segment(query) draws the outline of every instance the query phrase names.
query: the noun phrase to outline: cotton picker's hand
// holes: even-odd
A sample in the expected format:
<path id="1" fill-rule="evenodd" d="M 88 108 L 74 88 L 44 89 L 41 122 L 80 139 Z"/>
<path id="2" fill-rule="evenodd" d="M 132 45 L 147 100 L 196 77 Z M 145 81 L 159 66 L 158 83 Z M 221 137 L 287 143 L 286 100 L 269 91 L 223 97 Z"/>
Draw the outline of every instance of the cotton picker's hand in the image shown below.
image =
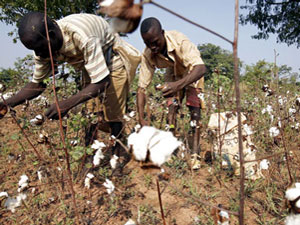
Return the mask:
<path id="1" fill-rule="evenodd" d="M 163 87 L 162 92 L 164 97 L 169 97 L 174 96 L 174 94 L 180 90 L 180 88 L 178 84 L 176 83 L 178 82 L 171 82 L 164 84 L 164 89 Z"/>
<path id="2" fill-rule="evenodd" d="M 59 118 L 59 114 L 57 110 L 56 104 L 54 104 L 56 103 L 52 104 L 46 112 L 45 115 L 48 119 L 53 119 L 58 120 Z M 70 108 L 68 107 L 68 103 L 65 101 L 60 101 L 62 102 L 58 102 L 59 108 L 60 108 L 61 116 L 62 117 L 64 117 L 68 112 Z"/>
<path id="3" fill-rule="evenodd" d="M 8 111 L 8 109 L 6 105 L 2 102 L 0 102 L 0 119 L 1 119 L 5 116 Z"/>

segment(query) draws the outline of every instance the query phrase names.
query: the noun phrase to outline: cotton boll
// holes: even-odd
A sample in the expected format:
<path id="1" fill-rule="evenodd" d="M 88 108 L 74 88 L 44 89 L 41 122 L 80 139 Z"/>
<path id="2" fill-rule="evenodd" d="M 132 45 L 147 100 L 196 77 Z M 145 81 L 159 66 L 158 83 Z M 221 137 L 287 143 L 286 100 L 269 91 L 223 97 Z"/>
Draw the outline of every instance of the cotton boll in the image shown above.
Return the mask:
<path id="1" fill-rule="evenodd" d="M 265 159 L 261 161 L 260 164 L 260 169 L 265 170 L 267 170 L 269 167 L 270 162 L 266 159 Z"/>
<path id="2" fill-rule="evenodd" d="M 135 221 L 134 221 L 131 219 L 130 219 L 123 225 L 136 225 Z"/>
<path id="3" fill-rule="evenodd" d="M 40 115 L 38 115 L 34 118 L 30 120 L 31 125 L 34 126 L 43 125 L 41 124 L 45 121 L 44 120 L 43 116 L 39 114 Z"/>
<path id="4" fill-rule="evenodd" d="M 0 192 L 0 198 L 3 197 L 9 197 L 7 192 Z"/>
<path id="5" fill-rule="evenodd" d="M 129 117 L 133 118 L 135 115 L 135 111 L 131 111 L 129 114 Z"/>
<path id="6" fill-rule="evenodd" d="M 103 1 L 99 4 L 99 5 L 103 7 L 107 7 L 111 5 L 115 0 L 105 0 Z"/>
<path id="7" fill-rule="evenodd" d="M 270 136 L 272 137 L 274 137 L 278 136 L 280 132 L 278 128 L 276 127 L 271 127 L 269 130 Z"/>
<path id="8" fill-rule="evenodd" d="M 40 182 L 42 179 L 42 171 L 38 170 L 40 171 L 37 171 L 37 175 Z"/>
<path id="9" fill-rule="evenodd" d="M 298 188 L 288 188 L 290 189 L 286 190 L 285 196 L 287 200 L 292 201 L 293 201 L 300 196 L 300 189 Z"/>
<path id="10" fill-rule="evenodd" d="M 89 190 L 90 188 L 90 182 L 93 177 L 94 179 L 94 175 L 92 173 L 88 173 L 86 176 L 84 183 L 85 183 L 85 188 L 86 186 Z"/>
<path id="11" fill-rule="evenodd" d="M 21 193 L 15 198 L 10 198 L 9 196 L 4 204 L 4 208 L 5 206 L 9 211 L 10 209 L 12 213 L 14 213 L 17 207 L 21 206 L 22 202 L 23 199 L 24 201 L 27 197 L 27 195 L 22 193 Z"/>
<path id="12" fill-rule="evenodd" d="M 119 157 L 117 155 L 113 155 L 113 156 L 110 160 L 110 164 L 113 170 L 114 168 L 115 170 Z"/>
<path id="13" fill-rule="evenodd" d="M 290 214 L 290 215 L 286 217 L 285 221 L 285 225 L 299 225 L 300 223 L 300 215 Z"/>
<path id="14" fill-rule="evenodd" d="M 91 148 L 96 149 L 102 149 L 107 146 L 102 142 L 97 141 L 99 140 L 94 140 L 93 144 L 92 144 Z"/>
<path id="15" fill-rule="evenodd" d="M 104 155 L 101 149 L 101 148 L 97 150 L 96 153 L 93 158 L 93 164 L 94 166 L 98 166 L 100 164 L 100 160 L 103 159 L 104 159 Z"/>
<path id="16" fill-rule="evenodd" d="M 18 185 L 19 185 L 18 192 L 20 192 L 24 190 L 28 185 L 28 176 L 24 175 L 23 174 L 20 178 Z"/>
<path id="17" fill-rule="evenodd" d="M 130 120 L 130 118 L 126 115 L 124 115 L 123 118 L 126 122 L 129 122 Z"/>
<path id="18" fill-rule="evenodd" d="M 106 180 L 103 184 L 106 188 L 108 194 L 111 195 L 113 192 L 115 188 L 114 184 L 108 179 L 106 179 Z"/>

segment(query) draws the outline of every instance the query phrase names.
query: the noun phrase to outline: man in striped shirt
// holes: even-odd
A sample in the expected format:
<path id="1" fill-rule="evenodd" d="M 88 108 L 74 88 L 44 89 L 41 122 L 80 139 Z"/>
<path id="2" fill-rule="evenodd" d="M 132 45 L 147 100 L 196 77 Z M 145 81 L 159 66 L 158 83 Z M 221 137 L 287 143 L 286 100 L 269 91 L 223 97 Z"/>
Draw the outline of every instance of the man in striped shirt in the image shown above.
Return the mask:
<path id="1" fill-rule="evenodd" d="M 104 112 L 106 120 L 108 121 L 111 129 L 111 134 L 118 138 L 122 128 L 122 121 L 125 111 L 126 101 L 130 83 L 135 75 L 135 70 L 140 61 L 140 53 L 134 48 L 123 40 L 116 34 L 111 31 L 109 25 L 102 17 L 90 14 L 74 14 L 57 21 L 52 20 L 47 17 L 47 23 L 48 31 L 51 47 L 51 52 L 56 66 L 64 62 L 71 64 L 76 69 L 82 71 L 85 86 L 76 94 L 68 98 L 58 102 L 62 118 L 69 110 L 77 105 L 97 96 L 105 91 L 106 95 L 106 99 L 104 103 Z M 44 19 L 44 14 L 37 12 L 30 12 L 21 19 L 19 27 L 19 34 L 21 42 L 29 49 L 34 50 L 35 68 L 32 81 L 29 83 L 14 96 L 6 100 L 9 106 L 13 107 L 38 96 L 45 90 L 46 86 L 42 81 L 52 74 L 52 69 Z M 48 119 L 58 119 L 58 113 L 56 104 L 52 104 L 45 114 Z M 2 108 L 4 104 L 0 102 Z"/>

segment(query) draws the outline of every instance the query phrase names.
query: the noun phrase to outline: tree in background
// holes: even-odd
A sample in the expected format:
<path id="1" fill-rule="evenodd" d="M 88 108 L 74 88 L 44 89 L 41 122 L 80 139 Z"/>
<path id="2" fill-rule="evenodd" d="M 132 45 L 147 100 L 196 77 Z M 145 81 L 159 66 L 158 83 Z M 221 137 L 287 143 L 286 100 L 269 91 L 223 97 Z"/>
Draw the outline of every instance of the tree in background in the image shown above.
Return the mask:
<path id="1" fill-rule="evenodd" d="M 8 24 L 13 25 L 17 24 L 18 20 L 25 14 L 30 11 L 37 11 L 44 12 L 44 1 L 38 0 L 0 0 L 0 21 Z M 47 13 L 49 17 L 55 19 L 59 19 L 68 15 L 76 13 L 95 13 L 98 6 L 98 1 L 96 0 L 52 0 L 47 2 Z M 10 36 L 16 35 L 16 30 L 9 33 Z M 13 41 L 16 42 L 16 37 Z"/>
<path id="2" fill-rule="evenodd" d="M 246 0 L 246 5 L 240 7 L 248 12 L 240 16 L 240 20 L 242 25 L 253 24 L 258 27 L 258 34 L 251 36 L 256 39 L 268 39 L 269 34 L 277 34 L 277 42 L 281 42 L 285 43 L 289 45 L 295 44 L 299 49 L 300 45 L 300 30 L 299 26 L 300 18 L 300 0 L 283 0 L 279 1 L 273 0 Z"/>
<path id="3" fill-rule="evenodd" d="M 205 75 L 206 80 L 210 79 L 215 69 L 218 69 L 220 73 L 221 74 L 229 78 L 229 79 L 233 79 L 234 63 L 233 59 L 233 55 L 230 51 L 222 49 L 222 48 L 213 44 L 209 43 L 208 44 L 198 45 L 198 48 L 201 53 L 201 57 L 206 65 L 207 71 Z"/>

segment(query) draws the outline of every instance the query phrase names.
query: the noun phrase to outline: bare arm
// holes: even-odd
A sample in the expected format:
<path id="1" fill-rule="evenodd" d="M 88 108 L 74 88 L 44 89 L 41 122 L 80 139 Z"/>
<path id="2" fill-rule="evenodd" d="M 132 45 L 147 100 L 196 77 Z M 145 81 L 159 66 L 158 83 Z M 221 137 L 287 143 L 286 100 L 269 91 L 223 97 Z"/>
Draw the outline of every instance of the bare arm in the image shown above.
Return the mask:
<path id="1" fill-rule="evenodd" d="M 59 101 L 58 103 L 61 113 L 62 117 L 67 114 L 68 111 L 79 104 L 99 95 L 100 93 L 104 92 L 105 88 L 109 85 L 110 81 L 110 77 L 108 75 L 106 78 L 97 83 L 87 85 L 86 87 L 76 94 L 69 98 L 65 100 Z M 57 119 L 59 118 L 57 109 L 56 104 L 52 104 L 46 112 L 45 115 L 48 119 Z"/>
<path id="2" fill-rule="evenodd" d="M 205 72 L 206 72 L 206 68 L 205 65 L 201 64 L 203 65 L 195 65 L 191 72 L 181 79 L 177 81 L 167 83 L 163 89 L 162 88 L 163 96 L 166 97 L 170 96 L 173 94 L 187 86 L 198 80 L 203 77 Z"/>
<path id="3" fill-rule="evenodd" d="M 38 96 L 45 90 L 46 86 L 44 83 L 36 83 L 30 82 L 21 89 L 17 94 L 6 100 L 7 105 L 13 107 L 23 103 L 27 100 L 30 100 Z"/>

